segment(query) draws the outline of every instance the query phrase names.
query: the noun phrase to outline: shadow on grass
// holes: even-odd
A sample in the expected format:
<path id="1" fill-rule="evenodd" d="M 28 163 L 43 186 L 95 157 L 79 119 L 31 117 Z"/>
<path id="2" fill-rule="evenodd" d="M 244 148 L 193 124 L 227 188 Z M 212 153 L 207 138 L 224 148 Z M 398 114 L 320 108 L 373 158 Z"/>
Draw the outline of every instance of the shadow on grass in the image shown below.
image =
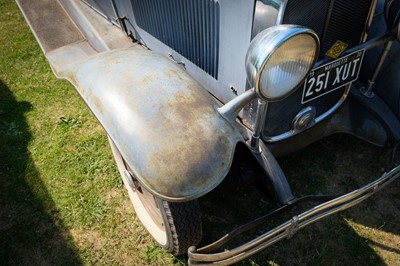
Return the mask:
<path id="1" fill-rule="evenodd" d="M 38 173 L 30 157 L 28 146 L 31 136 L 24 114 L 32 107 L 29 102 L 17 102 L 7 86 L 0 80 L 0 264 L 5 265 L 78 265 L 82 264 L 68 231 L 64 227 L 62 222 L 59 218 L 55 205 L 42 182 Z"/>
<path id="2" fill-rule="evenodd" d="M 400 235 L 399 224 L 400 211 L 398 207 L 400 200 L 398 193 L 400 181 L 396 181 L 365 202 L 346 211 L 335 214 L 311 225 L 301 230 L 292 238 L 283 240 L 274 245 L 242 262 L 243 265 L 264 265 L 268 264 L 279 265 L 385 265 L 387 259 L 383 260 L 373 248 L 377 248 L 393 253 L 389 261 L 398 260 L 399 250 L 394 247 L 390 239 L 380 239 L 379 233 L 374 233 L 379 228 L 382 234 L 393 235 L 398 240 Z M 282 164 L 294 191 L 298 197 L 309 194 L 332 193 L 344 193 L 349 192 L 370 182 L 381 174 L 381 167 L 385 166 L 388 150 L 377 148 L 351 137 L 341 135 L 328 138 L 292 155 L 280 158 Z M 274 207 L 264 199 L 254 187 L 235 186 L 234 181 L 226 179 L 222 185 L 201 200 L 204 219 L 204 234 L 203 245 L 208 244 L 237 226 L 269 211 Z M 264 232 L 300 213 L 316 205 L 316 202 L 297 206 L 290 212 L 272 219 L 265 226 L 254 231 L 254 236 Z M 240 236 L 234 246 L 243 243 L 253 238 L 249 236 Z M 354 228 L 353 224 L 360 225 L 363 232 Z"/>

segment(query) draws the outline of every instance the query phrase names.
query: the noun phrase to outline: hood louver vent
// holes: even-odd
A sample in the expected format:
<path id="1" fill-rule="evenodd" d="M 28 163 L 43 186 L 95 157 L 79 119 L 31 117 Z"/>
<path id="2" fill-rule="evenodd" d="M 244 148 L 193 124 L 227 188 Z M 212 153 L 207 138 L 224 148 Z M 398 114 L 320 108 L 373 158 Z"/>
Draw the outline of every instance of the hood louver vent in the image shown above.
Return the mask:
<path id="1" fill-rule="evenodd" d="M 188 1 L 182 0 L 169 1 L 157 0 L 149 0 L 145 1 L 135 0 L 131 0 L 136 21 L 140 28 L 147 32 L 177 52 L 216 79 L 218 79 L 219 34 L 220 11 L 218 2 L 214 0 L 192 0 Z"/>

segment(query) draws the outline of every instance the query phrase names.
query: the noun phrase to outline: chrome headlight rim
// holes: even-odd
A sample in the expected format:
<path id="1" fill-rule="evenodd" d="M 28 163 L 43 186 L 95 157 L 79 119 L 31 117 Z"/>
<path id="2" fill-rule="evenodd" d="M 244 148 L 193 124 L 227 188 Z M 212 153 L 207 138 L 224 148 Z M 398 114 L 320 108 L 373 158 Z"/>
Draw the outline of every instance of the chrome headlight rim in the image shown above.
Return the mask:
<path id="1" fill-rule="evenodd" d="M 260 99 L 269 102 L 274 102 L 279 101 L 287 97 L 295 91 L 303 82 L 314 66 L 318 58 L 320 47 L 320 43 L 318 35 L 312 29 L 302 26 L 285 24 L 283 25 L 274 26 L 263 31 L 255 37 L 249 47 L 246 57 L 246 71 L 250 84 L 254 87 L 257 94 Z M 309 35 L 315 40 L 315 48 L 314 57 L 307 72 L 304 75 L 294 87 L 286 93 L 279 97 L 271 98 L 264 95 L 260 85 L 261 77 L 265 67 L 271 58 L 281 47 L 284 44 L 291 39 L 301 35 Z M 257 48 L 259 51 L 252 53 L 252 45 L 257 47 L 258 46 L 266 48 L 264 49 Z M 249 63 L 249 62 L 253 56 L 257 57 L 253 64 Z M 269 44 L 261 46 L 257 43 L 267 42 Z M 255 71 L 256 73 L 253 78 L 250 73 Z M 253 68 L 250 71 L 249 68 Z"/>

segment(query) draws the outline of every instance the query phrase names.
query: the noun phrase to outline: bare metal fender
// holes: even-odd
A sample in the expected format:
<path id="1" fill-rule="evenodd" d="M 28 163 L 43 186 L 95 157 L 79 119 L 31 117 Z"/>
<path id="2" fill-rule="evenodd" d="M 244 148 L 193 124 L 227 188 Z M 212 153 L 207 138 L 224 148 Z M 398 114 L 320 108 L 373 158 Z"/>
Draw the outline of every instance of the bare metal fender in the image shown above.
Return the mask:
<path id="1" fill-rule="evenodd" d="M 78 63 L 60 71 L 57 75 L 68 80 L 73 84 L 114 142 L 141 184 L 163 199 L 173 201 L 184 201 L 202 196 L 218 185 L 223 180 L 230 168 L 236 143 L 243 140 L 239 132 L 218 113 L 215 102 L 208 93 L 181 68 L 167 58 L 138 46 L 134 46 L 127 49 L 110 51 L 91 56 L 86 61 Z"/>

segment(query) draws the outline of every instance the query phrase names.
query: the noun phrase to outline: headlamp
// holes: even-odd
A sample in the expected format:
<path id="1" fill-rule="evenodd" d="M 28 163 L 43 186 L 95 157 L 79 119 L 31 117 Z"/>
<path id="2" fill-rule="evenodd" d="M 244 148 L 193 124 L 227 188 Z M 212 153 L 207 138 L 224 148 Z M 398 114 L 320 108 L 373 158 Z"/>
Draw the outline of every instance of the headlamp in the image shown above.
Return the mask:
<path id="1" fill-rule="evenodd" d="M 318 56 L 319 50 L 319 39 L 315 32 L 310 29 L 304 27 L 292 25 L 281 25 L 271 27 L 261 32 L 254 38 L 249 47 L 246 58 L 246 70 L 248 79 L 250 83 L 255 89 L 259 97 L 266 101 L 278 101 L 290 95 L 303 81 L 312 68 Z"/>

